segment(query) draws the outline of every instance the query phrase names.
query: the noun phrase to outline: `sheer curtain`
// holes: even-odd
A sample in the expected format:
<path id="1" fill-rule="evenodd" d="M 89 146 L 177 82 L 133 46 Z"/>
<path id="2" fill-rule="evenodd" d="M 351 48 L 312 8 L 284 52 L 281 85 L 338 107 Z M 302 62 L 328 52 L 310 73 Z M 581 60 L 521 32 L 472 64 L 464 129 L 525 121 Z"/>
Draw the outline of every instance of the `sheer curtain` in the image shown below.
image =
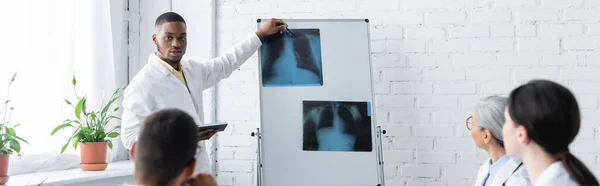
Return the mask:
<path id="1" fill-rule="evenodd" d="M 17 0 L 17 1 L 0 1 L 0 14 L 3 19 L 3 27 L 0 32 L 3 41 L 0 45 L 0 101 L 6 97 L 6 87 L 13 73 L 19 72 L 11 89 L 11 100 L 15 108 L 11 122 L 22 124 L 16 130 L 17 134 L 30 143 L 21 145 L 22 158 L 15 155 L 11 156 L 9 167 L 9 174 L 14 175 L 33 172 L 59 170 L 78 167 L 80 162 L 79 149 L 75 150 L 70 144 L 65 153 L 59 156 L 60 150 L 74 130 L 66 130 L 50 136 L 51 131 L 67 117 L 71 117 L 73 112 L 71 107 L 65 104 L 64 98 L 74 100 L 73 89 L 70 83 L 74 74 L 77 78 L 77 94 L 88 96 L 88 110 L 98 109 L 103 97 L 105 102 L 117 87 L 115 79 L 115 62 L 113 54 L 110 8 L 109 1 L 83 0 Z M 116 155 L 120 142 L 113 141 L 114 145 L 106 160 L 112 161 Z"/>

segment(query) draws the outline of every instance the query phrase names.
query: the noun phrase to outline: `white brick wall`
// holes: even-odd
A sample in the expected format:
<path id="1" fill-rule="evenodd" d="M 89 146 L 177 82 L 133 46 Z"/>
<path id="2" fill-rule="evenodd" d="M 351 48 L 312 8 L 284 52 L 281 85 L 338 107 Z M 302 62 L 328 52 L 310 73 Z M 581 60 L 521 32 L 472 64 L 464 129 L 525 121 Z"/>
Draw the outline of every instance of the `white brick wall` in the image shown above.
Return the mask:
<path id="1" fill-rule="evenodd" d="M 255 18 L 271 16 L 285 18 L 370 18 L 374 73 L 376 77 L 374 81 L 378 123 L 389 132 L 383 140 L 386 184 L 396 186 L 412 185 L 443 186 L 461 186 L 472 185 L 479 165 L 488 155 L 476 148 L 464 126 L 464 119 L 469 116 L 475 103 L 482 97 L 495 94 L 506 95 L 519 84 L 534 78 L 544 78 L 556 80 L 571 88 L 576 94 L 582 108 L 582 130 L 571 148 L 600 177 L 600 96 L 600 52 L 598 46 L 600 31 L 600 0 L 374 0 L 333 0 L 327 1 L 301 0 L 217 0 L 217 47 L 219 53 L 255 29 Z M 255 139 L 248 134 L 259 126 L 257 60 L 253 58 L 230 78 L 218 85 L 218 120 L 228 121 L 233 124 L 232 128 L 218 136 L 219 185 L 254 185 L 256 179 L 255 166 Z"/>

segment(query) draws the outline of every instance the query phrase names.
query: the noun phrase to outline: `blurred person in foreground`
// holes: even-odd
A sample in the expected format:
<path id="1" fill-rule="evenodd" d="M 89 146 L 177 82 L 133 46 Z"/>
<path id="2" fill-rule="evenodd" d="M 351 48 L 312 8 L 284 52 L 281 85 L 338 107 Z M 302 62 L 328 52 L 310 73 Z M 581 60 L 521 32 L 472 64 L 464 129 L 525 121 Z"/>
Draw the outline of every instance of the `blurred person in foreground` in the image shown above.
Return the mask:
<path id="1" fill-rule="evenodd" d="M 579 107 L 576 98 L 569 89 L 555 82 L 547 80 L 533 80 L 514 89 L 510 94 L 508 104 L 505 110 L 505 123 L 503 129 L 503 135 L 506 142 L 506 154 L 522 159 L 535 186 L 599 186 L 598 180 L 584 164 L 570 152 L 569 146 L 577 136 L 580 129 L 581 119 Z"/>
<path id="2" fill-rule="evenodd" d="M 135 164 L 134 185 L 139 186 L 215 186 L 217 185 L 212 175 L 203 173 L 193 176 L 196 160 L 195 156 L 197 148 L 198 136 L 198 129 L 196 124 L 191 116 L 183 111 L 178 109 L 164 109 L 155 112 L 148 116 L 143 122 L 137 143 L 134 143 L 130 151 L 130 155 L 134 160 Z"/>

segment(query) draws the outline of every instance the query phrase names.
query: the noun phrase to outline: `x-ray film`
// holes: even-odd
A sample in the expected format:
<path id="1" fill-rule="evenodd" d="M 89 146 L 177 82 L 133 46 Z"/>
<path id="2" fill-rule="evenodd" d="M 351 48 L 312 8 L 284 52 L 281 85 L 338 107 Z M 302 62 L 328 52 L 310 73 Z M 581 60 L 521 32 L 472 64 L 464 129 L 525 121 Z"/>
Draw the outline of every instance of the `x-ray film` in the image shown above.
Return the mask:
<path id="1" fill-rule="evenodd" d="M 347 102 L 325 101 L 303 101 L 303 150 L 308 151 L 372 151 L 371 117 L 370 106 L 370 102 Z"/>
<path id="2" fill-rule="evenodd" d="M 284 34 L 274 34 L 262 39 L 261 53 L 262 81 L 263 87 L 278 86 L 323 86 L 323 74 L 321 56 L 321 52 L 320 29 L 290 29 L 294 35 L 288 32 L 284 32 Z"/>

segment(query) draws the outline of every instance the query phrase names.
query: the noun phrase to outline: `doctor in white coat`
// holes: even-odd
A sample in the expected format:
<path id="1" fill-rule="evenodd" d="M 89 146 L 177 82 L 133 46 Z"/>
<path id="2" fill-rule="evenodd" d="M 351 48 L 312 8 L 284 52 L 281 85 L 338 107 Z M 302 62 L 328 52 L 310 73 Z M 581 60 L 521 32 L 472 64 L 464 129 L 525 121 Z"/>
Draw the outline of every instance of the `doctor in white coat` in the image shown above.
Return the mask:
<path id="1" fill-rule="evenodd" d="M 534 80 L 516 88 L 511 92 L 505 112 L 505 122 L 503 130 L 507 154 L 521 158 L 535 186 L 598 186 L 599 182 L 586 166 L 569 151 L 569 145 L 576 137 L 580 129 L 580 115 L 578 103 L 574 95 L 565 87 L 557 83 L 546 80 Z"/>
<path id="2" fill-rule="evenodd" d="M 240 42 L 218 57 L 204 62 L 182 58 L 186 51 L 186 25 L 184 20 L 178 13 L 168 12 L 157 17 L 155 28 L 155 33 L 152 37 L 153 42 L 157 45 L 157 50 L 150 55 L 147 63 L 132 80 L 124 92 L 121 137 L 124 146 L 129 149 L 136 142 L 142 121 L 153 112 L 168 108 L 178 108 L 192 116 L 198 125 L 204 125 L 202 91 L 215 85 L 222 79 L 226 78 L 256 52 L 261 45 L 261 38 L 273 34 L 282 34 L 287 27 L 286 23 L 279 19 L 270 19 L 263 27 Z M 210 139 L 217 131 L 204 131 L 199 133 L 198 154 L 195 173 L 205 173 L 212 174 L 211 165 L 205 145 L 204 140 Z M 283 23 L 283 25 L 276 24 Z"/>
<path id="3" fill-rule="evenodd" d="M 486 151 L 490 158 L 486 159 L 482 164 L 478 172 L 475 186 L 527 186 L 531 185 L 527 172 L 521 161 L 510 157 L 506 155 L 503 143 L 502 132 L 502 127 L 504 124 L 504 119 L 503 112 L 507 102 L 507 98 L 499 96 L 491 96 L 482 99 L 476 104 L 474 115 L 467 118 L 466 124 L 477 147 Z"/>

